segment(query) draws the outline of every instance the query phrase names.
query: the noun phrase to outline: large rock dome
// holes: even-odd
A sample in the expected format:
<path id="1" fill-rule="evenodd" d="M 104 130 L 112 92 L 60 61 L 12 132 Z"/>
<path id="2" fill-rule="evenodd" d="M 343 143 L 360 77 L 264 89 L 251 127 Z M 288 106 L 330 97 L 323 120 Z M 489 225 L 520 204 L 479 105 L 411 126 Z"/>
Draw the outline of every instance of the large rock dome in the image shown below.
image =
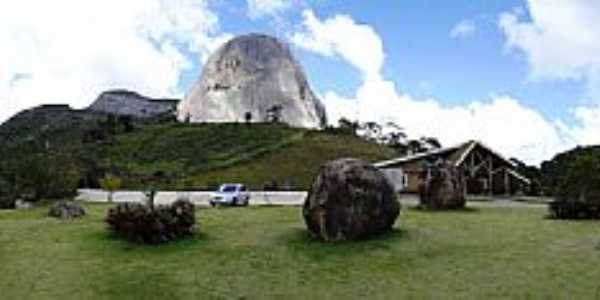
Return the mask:
<path id="1" fill-rule="evenodd" d="M 319 128 L 326 125 L 326 114 L 323 106 L 313 93 L 301 67 L 293 57 L 288 47 L 275 38 L 259 34 L 251 34 L 234 38 L 224 45 L 210 57 L 198 82 L 194 84 L 178 107 L 178 117 L 179 121 L 200 122 L 243 122 L 249 115 L 252 122 L 266 122 L 269 118 L 269 110 L 279 106 L 280 121 L 296 127 Z"/>

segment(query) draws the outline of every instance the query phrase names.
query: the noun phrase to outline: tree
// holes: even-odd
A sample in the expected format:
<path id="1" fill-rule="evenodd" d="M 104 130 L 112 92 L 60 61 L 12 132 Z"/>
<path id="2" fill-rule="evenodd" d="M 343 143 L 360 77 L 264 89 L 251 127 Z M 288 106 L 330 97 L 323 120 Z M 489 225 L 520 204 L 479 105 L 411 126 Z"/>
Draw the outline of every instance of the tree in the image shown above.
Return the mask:
<path id="1" fill-rule="evenodd" d="M 438 139 L 434 137 L 422 137 L 418 139 L 408 139 L 408 136 L 402 127 L 393 122 L 388 122 L 383 125 L 376 122 L 366 122 L 362 123 L 354 122 L 342 117 L 339 121 L 339 129 L 343 132 L 351 132 L 370 141 L 385 145 L 395 150 L 399 156 L 406 156 L 430 151 L 441 148 L 442 146 Z"/>
<path id="2" fill-rule="evenodd" d="M 253 117 L 251 112 L 246 112 L 244 115 L 244 119 L 246 124 L 249 126 L 251 123 Z"/>
<path id="3" fill-rule="evenodd" d="M 360 129 L 362 133 L 361 135 L 369 140 L 377 142 L 381 142 L 382 138 L 383 131 L 383 127 L 379 124 L 375 122 L 364 122 L 360 127 Z"/>
<path id="4" fill-rule="evenodd" d="M 120 188 L 123 181 L 119 178 L 110 174 L 107 174 L 106 176 L 99 181 L 101 188 L 108 191 L 108 202 L 112 203 L 113 201 L 114 192 Z"/>
<path id="5" fill-rule="evenodd" d="M 12 208 L 14 205 L 14 193 L 12 185 L 6 180 L 1 177 L 0 178 L 0 209 L 8 208 Z"/>
<path id="6" fill-rule="evenodd" d="M 421 140 L 426 147 L 430 150 L 438 149 L 442 148 L 442 146 L 438 139 L 434 137 L 422 137 Z"/>
<path id="7" fill-rule="evenodd" d="M 381 142 L 389 147 L 393 149 L 400 155 L 406 155 L 407 149 L 406 141 L 407 135 L 402 127 L 392 122 L 388 122 L 386 125 L 386 133 L 382 137 Z"/>
<path id="8" fill-rule="evenodd" d="M 341 132 L 353 135 L 356 135 L 360 125 L 357 121 L 351 121 L 348 119 L 344 117 L 343 117 L 339 119 L 338 123 L 338 127 Z"/>
<path id="9" fill-rule="evenodd" d="M 530 183 L 528 187 L 524 192 L 527 196 L 539 196 L 542 192 L 543 189 L 541 184 L 542 180 L 542 174 L 540 168 L 533 166 L 528 165 L 522 161 L 516 158 L 512 158 L 509 160 L 516 165 L 516 170 L 519 174 L 523 175 L 529 179 Z"/>

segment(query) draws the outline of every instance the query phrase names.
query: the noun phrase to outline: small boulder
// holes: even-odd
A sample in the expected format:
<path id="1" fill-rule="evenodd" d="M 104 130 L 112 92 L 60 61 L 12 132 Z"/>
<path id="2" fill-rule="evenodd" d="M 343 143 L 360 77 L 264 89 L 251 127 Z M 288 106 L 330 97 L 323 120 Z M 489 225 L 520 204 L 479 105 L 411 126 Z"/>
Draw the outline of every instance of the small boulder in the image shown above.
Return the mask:
<path id="1" fill-rule="evenodd" d="M 309 232 L 315 237 L 324 241 L 333 242 L 358 239 L 381 233 L 390 229 L 399 215 L 401 207 L 393 186 L 380 170 L 364 161 L 356 159 L 341 159 L 323 165 L 312 185 L 303 206 L 303 216 Z"/>
<path id="2" fill-rule="evenodd" d="M 71 219 L 83 217 L 86 213 L 84 208 L 80 203 L 69 201 L 61 201 L 55 203 L 50 207 L 49 214 L 50 216 L 61 219 Z"/>
<path id="3" fill-rule="evenodd" d="M 420 206 L 431 209 L 456 209 L 465 207 L 466 202 L 464 181 L 460 171 L 445 160 L 440 160 L 434 163 L 427 163 L 423 166 L 420 178 L 421 180 L 419 190 Z"/>

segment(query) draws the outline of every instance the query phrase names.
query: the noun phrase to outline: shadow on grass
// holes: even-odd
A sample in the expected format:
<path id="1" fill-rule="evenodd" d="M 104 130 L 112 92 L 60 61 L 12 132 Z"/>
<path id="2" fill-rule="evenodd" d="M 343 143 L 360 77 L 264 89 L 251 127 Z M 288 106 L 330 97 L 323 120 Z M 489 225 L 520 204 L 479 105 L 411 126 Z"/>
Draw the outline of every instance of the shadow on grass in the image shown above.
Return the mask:
<path id="1" fill-rule="evenodd" d="M 381 250 L 389 250 L 397 243 L 408 238 L 408 230 L 394 228 L 386 232 L 364 239 L 353 241 L 336 242 L 332 243 L 325 242 L 311 236 L 309 232 L 304 228 L 294 228 L 285 231 L 280 238 L 280 242 L 294 253 L 305 256 L 315 261 L 319 261 L 325 259 L 339 257 L 346 257 L 356 255 L 363 255 L 372 251 Z"/>
<path id="2" fill-rule="evenodd" d="M 85 235 L 82 239 L 83 249 L 93 252 L 95 251 L 105 253 L 108 251 L 117 254 L 136 253 L 140 252 L 149 253 L 159 253 L 161 254 L 174 253 L 182 251 L 189 251 L 189 249 L 196 249 L 210 239 L 208 235 L 202 232 L 197 232 L 192 236 L 187 238 L 159 244 L 147 244 L 130 242 L 106 230 L 102 231 L 95 231 Z"/>

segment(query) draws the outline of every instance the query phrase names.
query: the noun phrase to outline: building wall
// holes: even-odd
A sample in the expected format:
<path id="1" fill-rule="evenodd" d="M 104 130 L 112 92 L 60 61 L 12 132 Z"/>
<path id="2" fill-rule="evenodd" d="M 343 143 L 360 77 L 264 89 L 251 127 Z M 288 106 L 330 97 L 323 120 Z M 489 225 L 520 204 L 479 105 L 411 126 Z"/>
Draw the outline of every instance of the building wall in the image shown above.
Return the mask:
<path id="1" fill-rule="evenodd" d="M 400 168 L 387 168 L 382 170 L 388 179 L 393 185 L 396 192 L 398 192 L 402 191 L 405 187 L 405 182 L 404 173 L 402 169 Z"/>
<path id="2" fill-rule="evenodd" d="M 388 167 L 382 168 L 382 171 L 387 174 L 391 174 L 387 176 L 394 184 L 394 185 L 398 192 L 417 193 L 419 188 L 419 175 L 421 168 L 422 161 L 417 161 L 404 164 L 402 166 Z"/>

